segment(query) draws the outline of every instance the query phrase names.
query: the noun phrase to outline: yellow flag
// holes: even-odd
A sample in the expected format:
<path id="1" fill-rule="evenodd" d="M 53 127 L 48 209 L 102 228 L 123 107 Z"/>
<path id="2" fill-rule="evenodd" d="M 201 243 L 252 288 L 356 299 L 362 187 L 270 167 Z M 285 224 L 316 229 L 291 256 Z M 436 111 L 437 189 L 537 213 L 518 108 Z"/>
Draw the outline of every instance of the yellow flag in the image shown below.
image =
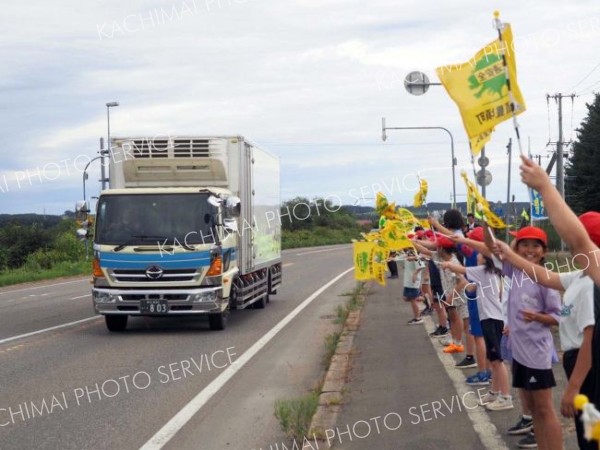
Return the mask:
<path id="1" fill-rule="evenodd" d="M 375 208 L 378 214 L 381 215 L 384 210 L 388 206 L 388 202 L 386 196 L 381 192 L 377 192 L 376 197 L 376 201 Z"/>
<path id="2" fill-rule="evenodd" d="M 516 65 L 513 42 L 512 30 L 509 24 L 504 24 L 502 35 L 503 41 L 496 39 L 477 52 L 472 59 L 465 63 L 444 66 L 436 68 L 436 73 L 450 96 L 456 103 L 462 116 L 463 124 L 471 143 L 473 155 L 477 155 L 483 146 L 490 138 L 494 127 L 500 123 L 512 117 L 511 106 L 505 72 L 502 59 L 503 48 L 511 86 L 511 91 L 514 102 L 514 114 L 520 114 L 527 108 L 517 82 Z"/>
<path id="3" fill-rule="evenodd" d="M 471 151 L 474 156 L 478 156 L 481 151 L 486 144 L 491 140 L 491 136 L 494 130 L 495 129 L 490 130 L 485 132 L 473 138 L 469 138 L 470 147 Z"/>
<path id="4" fill-rule="evenodd" d="M 419 182 L 420 186 L 419 190 L 415 195 L 413 205 L 416 208 L 420 207 L 425 203 L 427 194 L 428 192 L 428 184 L 426 180 L 424 179 L 419 179 Z"/>
<path id="5" fill-rule="evenodd" d="M 490 208 L 488 202 L 479 192 L 475 184 L 469 180 L 465 171 L 461 171 L 461 176 L 464 180 L 467 187 L 467 201 L 474 205 L 475 215 L 484 220 L 487 224 L 493 228 L 506 228 L 507 226 Z"/>
<path id="6" fill-rule="evenodd" d="M 379 246 L 375 246 L 373 250 L 373 255 L 372 259 L 373 263 L 373 274 L 374 278 L 377 282 L 383 286 L 387 285 L 386 284 L 385 273 L 387 267 L 386 263 L 389 256 L 389 250 L 383 247 Z"/>
<path id="7" fill-rule="evenodd" d="M 367 281 L 373 278 L 373 264 L 372 257 L 375 244 L 374 242 L 354 242 L 353 245 L 354 272 L 356 281 Z"/>
<path id="8" fill-rule="evenodd" d="M 406 231 L 401 223 L 397 221 L 388 221 L 385 226 L 380 232 L 382 240 L 386 248 L 391 251 L 398 251 L 409 248 L 415 248 L 406 235 Z"/>

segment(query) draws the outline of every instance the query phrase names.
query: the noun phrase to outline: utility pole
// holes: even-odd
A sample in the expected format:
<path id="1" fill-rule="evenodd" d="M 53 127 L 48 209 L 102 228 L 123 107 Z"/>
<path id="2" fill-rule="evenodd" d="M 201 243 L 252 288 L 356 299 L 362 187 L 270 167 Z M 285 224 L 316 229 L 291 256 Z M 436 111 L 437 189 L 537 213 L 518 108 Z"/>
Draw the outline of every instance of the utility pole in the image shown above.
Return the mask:
<path id="1" fill-rule="evenodd" d="M 552 98 L 557 101 L 558 109 L 558 140 L 556 143 L 556 163 L 557 167 L 556 172 L 556 187 L 562 198 L 565 198 L 564 185 L 564 154 L 563 150 L 564 140 L 562 123 L 563 125 L 562 110 L 562 99 L 569 96 L 572 100 L 576 96 L 575 94 L 563 95 L 561 92 L 553 95 L 547 94 L 547 100 Z"/>

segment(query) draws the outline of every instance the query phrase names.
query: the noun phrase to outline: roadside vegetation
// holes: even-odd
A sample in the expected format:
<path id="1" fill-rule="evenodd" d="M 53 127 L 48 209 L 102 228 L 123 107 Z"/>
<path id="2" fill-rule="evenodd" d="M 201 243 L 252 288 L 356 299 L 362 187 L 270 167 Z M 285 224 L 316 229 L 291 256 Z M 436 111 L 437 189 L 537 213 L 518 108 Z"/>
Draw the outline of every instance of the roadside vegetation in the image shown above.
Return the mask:
<path id="1" fill-rule="evenodd" d="M 91 273 L 91 263 L 85 260 L 85 245 L 77 239 L 76 234 L 77 224 L 74 218 L 67 217 L 61 220 L 43 220 L 40 215 L 37 220 L 33 219 L 30 223 L 14 220 L 0 226 L 0 287 L 30 281 L 35 281 L 67 276 L 87 274 Z"/>
<path id="2" fill-rule="evenodd" d="M 344 207 L 334 205 L 329 201 L 322 198 L 316 198 L 312 200 L 302 197 L 297 197 L 282 204 L 281 211 L 282 233 L 282 249 L 351 243 L 351 239 L 360 239 L 360 233 L 371 230 L 371 223 L 367 224 L 362 227 L 358 224 L 355 216 Z"/>
<path id="3" fill-rule="evenodd" d="M 302 396 L 289 399 L 281 400 L 276 400 L 274 415 L 278 419 L 282 429 L 290 439 L 300 442 L 306 437 L 310 427 L 312 419 L 316 412 L 319 404 L 319 398 L 323 385 L 323 380 L 321 380 L 315 389 Z M 350 297 L 344 306 L 341 305 L 336 308 L 336 313 L 334 323 L 343 325 L 350 312 L 359 309 L 363 303 L 361 299 L 363 295 L 365 283 L 357 283 L 356 287 L 350 292 L 341 295 Z M 325 337 L 323 358 L 325 369 L 329 368 L 342 334 L 342 329 L 341 329 L 330 334 Z"/>

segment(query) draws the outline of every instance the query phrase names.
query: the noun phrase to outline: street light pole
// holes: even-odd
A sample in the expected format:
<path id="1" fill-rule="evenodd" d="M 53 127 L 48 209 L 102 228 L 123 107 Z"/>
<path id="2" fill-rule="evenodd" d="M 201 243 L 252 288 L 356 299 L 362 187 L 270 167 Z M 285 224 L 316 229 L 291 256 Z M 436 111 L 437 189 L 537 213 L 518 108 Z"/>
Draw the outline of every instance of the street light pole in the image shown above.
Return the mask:
<path id="1" fill-rule="evenodd" d="M 112 153 L 110 133 L 110 108 L 119 106 L 119 102 L 114 101 L 106 103 L 107 111 L 108 145 L 108 149 L 106 150 L 101 149 L 100 153 L 102 158 L 101 175 L 102 190 L 106 189 L 106 180 L 105 163 L 104 156 L 107 154 L 111 155 Z"/>
<path id="2" fill-rule="evenodd" d="M 88 208 L 86 197 L 86 181 L 88 177 L 87 174 L 87 170 L 91 163 L 96 160 L 103 158 L 103 156 L 101 155 L 90 160 L 85 167 L 83 173 L 83 196 L 84 206 L 86 209 L 86 214 L 90 212 Z M 89 246 L 87 238 L 85 241 L 86 258 L 86 262 L 88 260 L 89 256 Z"/>
<path id="3" fill-rule="evenodd" d="M 452 168 L 452 180 L 453 196 L 452 207 L 456 209 L 456 190 L 455 167 L 457 164 L 454 151 L 454 142 L 452 133 L 448 129 L 444 127 L 435 126 L 415 127 L 386 127 L 385 116 L 382 120 L 382 140 L 384 141 L 387 139 L 386 130 L 416 130 L 437 129 L 445 131 L 449 135 L 450 139 L 451 146 Z"/>

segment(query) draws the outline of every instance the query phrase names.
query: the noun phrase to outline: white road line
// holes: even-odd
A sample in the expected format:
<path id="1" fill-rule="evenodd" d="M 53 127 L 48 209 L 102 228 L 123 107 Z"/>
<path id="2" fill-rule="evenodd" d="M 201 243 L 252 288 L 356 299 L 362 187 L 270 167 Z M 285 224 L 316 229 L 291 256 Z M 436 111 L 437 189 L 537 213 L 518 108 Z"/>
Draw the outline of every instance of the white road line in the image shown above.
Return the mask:
<path id="1" fill-rule="evenodd" d="M 324 291 L 345 275 L 353 270 L 352 268 L 346 270 L 331 280 L 316 291 L 299 305 L 274 327 L 262 337 L 207 386 L 201 391 L 160 429 L 153 437 L 140 448 L 140 450 L 157 450 L 162 449 L 191 418 L 249 361 L 266 345 L 289 323 L 301 312 L 316 298 Z"/>
<path id="2" fill-rule="evenodd" d="M 98 314 L 97 316 L 89 317 L 88 318 L 72 322 L 44 329 L 28 333 L 7 338 L 0 340 L 0 345 L 17 340 L 51 331 L 52 331 L 87 322 L 102 317 Z"/>
<path id="3" fill-rule="evenodd" d="M 81 282 L 86 281 L 84 282 L 89 282 L 89 278 L 85 278 L 85 279 L 66 282 L 57 283 L 53 284 L 39 286 L 20 289 L 4 291 L 0 292 L 0 295 L 5 294 L 20 292 L 29 290 L 46 288 L 51 287 Z"/>
<path id="4" fill-rule="evenodd" d="M 282 265 L 282 268 L 292 266 L 290 265 L 294 265 L 294 263 L 286 263 Z"/>
<path id="5" fill-rule="evenodd" d="M 504 440 L 498 432 L 497 428 L 491 421 L 485 408 L 477 405 L 477 408 L 471 409 L 465 406 L 465 410 L 473 424 L 474 430 L 479 436 L 482 443 L 487 450 L 509 450 L 509 448 Z M 464 400 L 465 396 L 470 392 L 476 394 L 471 401 L 479 401 L 478 389 L 483 389 L 487 391 L 488 387 L 476 386 L 470 386 L 465 383 L 465 378 L 461 370 L 456 368 L 454 358 L 449 354 L 445 354 L 440 351 L 440 346 L 435 343 L 438 339 L 430 338 L 436 353 L 453 383 L 458 395 Z M 435 325 L 430 317 L 424 317 L 426 329 L 435 329 Z"/>
<path id="6" fill-rule="evenodd" d="M 295 256 L 307 255 L 308 254 L 326 252 L 336 250 L 345 250 L 349 248 L 349 247 L 345 246 L 347 247 L 331 247 L 326 249 L 310 251 L 298 253 L 295 254 Z"/>
<path id="7" fill-rule="evenodd" d="M 86 294 L 84 295 L 71 298 L 69 299 L 71 300 L 83 298 L 91 296 L 91 292 L 90 294 Z"/>

